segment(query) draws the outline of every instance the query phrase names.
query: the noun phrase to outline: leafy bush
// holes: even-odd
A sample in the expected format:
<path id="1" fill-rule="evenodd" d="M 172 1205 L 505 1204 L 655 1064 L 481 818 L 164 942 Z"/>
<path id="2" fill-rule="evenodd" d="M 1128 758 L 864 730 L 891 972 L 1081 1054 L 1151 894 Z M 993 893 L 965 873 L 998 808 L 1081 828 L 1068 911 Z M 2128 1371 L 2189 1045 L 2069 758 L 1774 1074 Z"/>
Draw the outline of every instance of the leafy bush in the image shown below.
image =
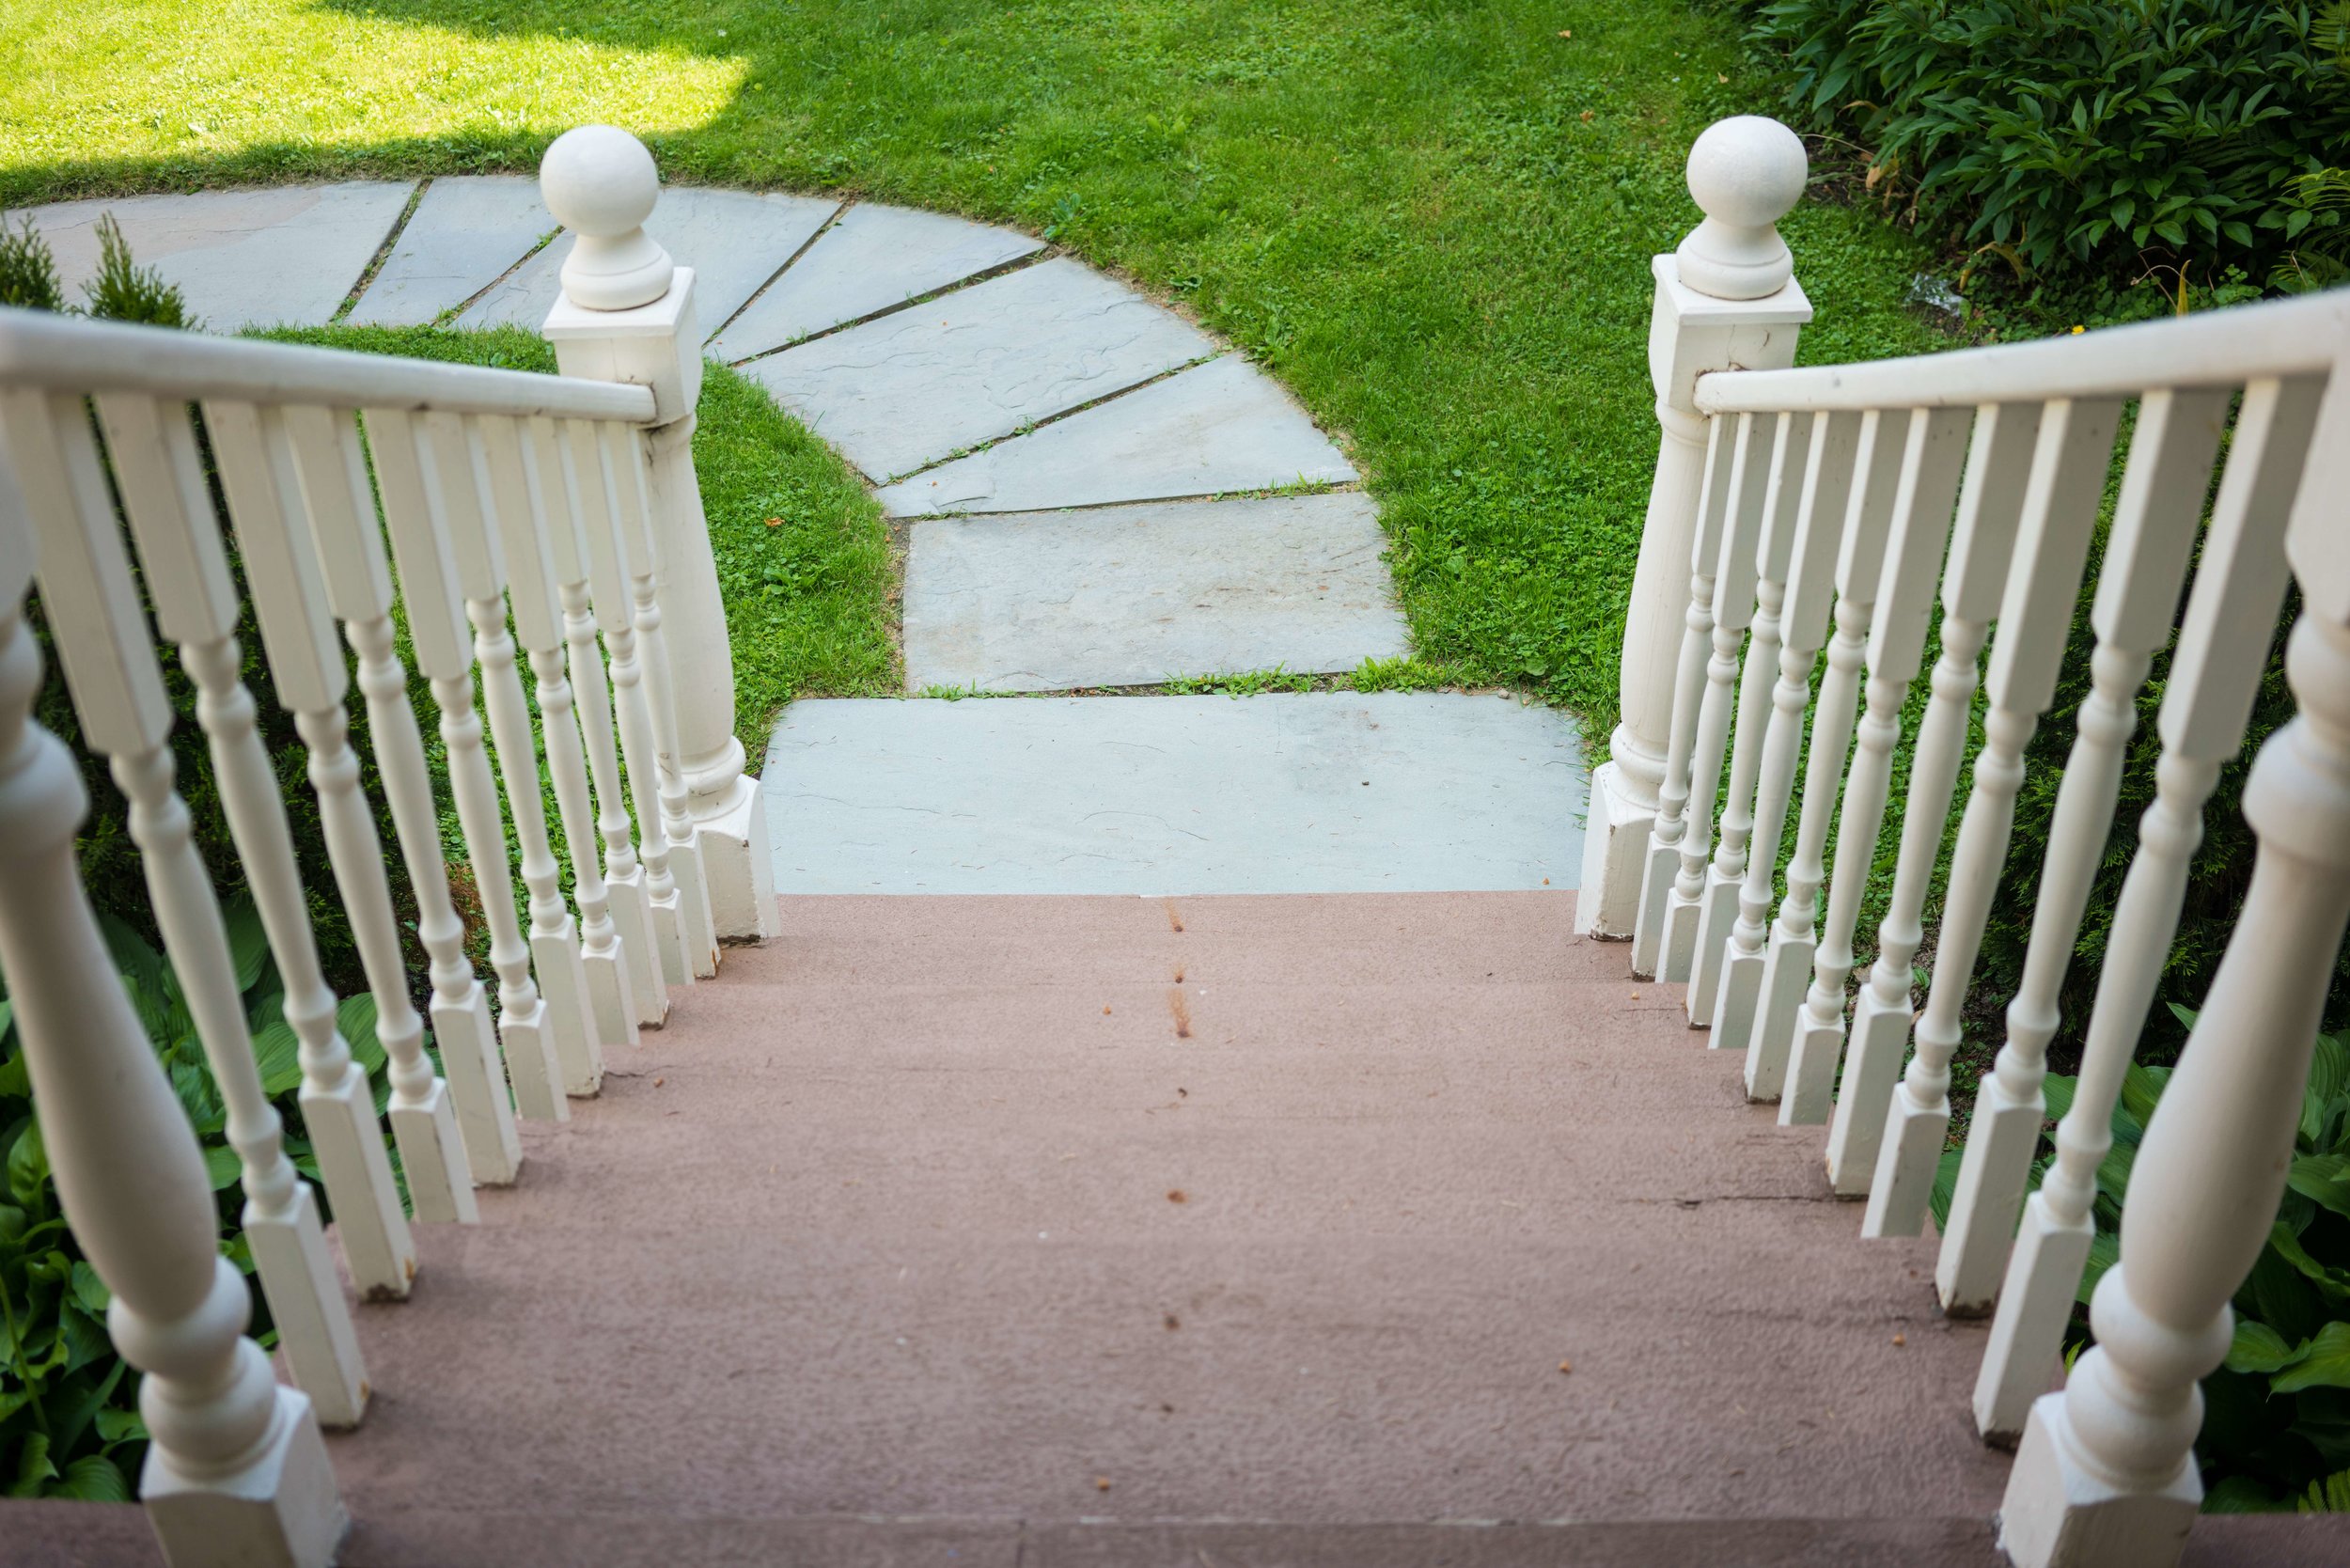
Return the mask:
<path id="1" fill-rule="evenodd" d="M 101 263 L 97 274 L 85 288 L 91 314 L 102 319 L 191 329 L 200 324 L 189 316 L 181 290 L 164 281 L 155 269 L 137 267 L 112 212 L 102 215 L 97 228 L 101 248 Z"/>
<path id="2" fill-rule="evenodd" d="M 2205 1508 L 2213 1512 L 2350 1512 L 2350 1038 L 2322 1034 L 2316 1040 L 2288 1182 L 2267 1245 L 2233 1301 L 2235 1334 L 2226 1363 L 2203 1383 L 2207 1410 L 2195 1450 L 2207 1486 Z M 2170 1075 L 2169 1067 L 2131 1065 L 2112 1117 L 2112 1148 L 2097 1171 L 2096 1233 L 2079 1289 L 2067 1364 L 2092 1342 L 2084 1314 L 2095 1286 L 2120 1256 L 2118 1229 L 2138 1151 Z M 2051 1074 L 2044 1085 L 2051 1125 L 2072 1106 L 2076 1079 Z M 1934 1205 L 1937 1225 L 1944 1223 L 1958 1156 L 1947 1155 Z M 2054 1158 L 2052 1141 L 2044 1136 L 2029 1184 L 2035 1189 Z M 2196 1013 L 2173 1008 L 2182 1027 L 2192 1028 Z"/>
<path id="3" fill-rule="evenodd" d="M 192 329 L 200 324 L 188 312 L 182 291 L 155 270 L 137 266 L 111 212 L 102 216 L 97 230 L 101 250 L 100 271 L 84 286 L 88 314 L 101 319 Z M 51 247 L 26 217 L 10 233 L 0 212 L 0 305 L 59 312 L 73 312 L 64 299 Z"/>
<path id="4" fill-rule="evenodd" d="M 136 1406 L 137 1376 L 116 1354 L 104 1329 L 108 1290 L 82 1256 L 63 1218 L 30 1096 L 29 1075 L 8 1003 L 0 996 L 0 1495 L 126 1501 L 147 1436 Z M 202 1146 L 218 1203 L 222 1252 L 249 1276 L 255 1267 L 240 1226 L 239 1159 L 226 1138 L 226 1111 L 172 968 L 147 940 L 118 917 L 101 914 L 101 924 L 128 994 Z M 295 1035 L 282 1016 L 283 991 L 251 900 L 232 902 L 225 913 L 263 1084 L 287 1125 L 287 1153 L 315 1185 L 320 1177 L 302 1125 L 297 1097 L 301 1075 Z M 337 1020 L 351 1049 L 374 1080 L 379 1112 L 390 1094 L 371 997 L 361 995 L 342 1003 Z M 274 1341 L 265 1302 L 257 1293 L 253 1331 L 265 1347 Z"/>
<path id="5" fill-rule="evenodd" d="M 13 232 L 0 220 L 0 305 L 60 312 L 66 307 L 50 247 L 26 217 Z"/>
<path id="6" fill-rule="evenodd" d="M 1762 8 L 1754 36 L 1787 54 L 1790 107 L 1813 126 L 1852 134 L 1872 149 L 1871 186 L 1905 202 L 1919 221 L 1968 247 L 1997 251 L 2020 270 L 2060 274 L 2089 263 L 2162 265 L 2208 282 L 2236 265 L 2260 277 L 2335 257 L 2350 229 L 2326 168 L 2350 143 L 2350 4 L 2280 0 L 1774 0 Z"/>

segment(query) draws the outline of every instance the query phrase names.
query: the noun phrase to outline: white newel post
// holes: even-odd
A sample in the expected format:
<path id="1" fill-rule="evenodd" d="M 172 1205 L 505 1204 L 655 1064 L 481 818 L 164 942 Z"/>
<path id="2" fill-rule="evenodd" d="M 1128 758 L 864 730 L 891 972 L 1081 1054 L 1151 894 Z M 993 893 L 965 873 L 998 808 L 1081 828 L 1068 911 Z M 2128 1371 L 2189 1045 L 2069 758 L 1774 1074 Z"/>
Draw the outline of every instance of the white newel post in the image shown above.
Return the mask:
<path id="1" fill-rule="evenodd" d="M 648 385 L 656 397 L 654 422 L 646 431 L 657 561 L 657 605 L 640 602 L 638 618 L 649 679 L 667 666 L 667 690 L 653 692 L 667 797 L 681 787 L 687 835 L 675 834 L 673 867 L 693 924 L 703 900 L 716 938 L 763 940 L 775 932 L 773 877 L 756 780 L 744 773 L 744 751 L 734 733 L 734 687 L 726 618 L 690 447 L 702 369 L 692 268 L 678 266 L 642 227 L 658 197 L 658 175 L 649 151 L 631 135 L 609 126 L 586 126 L 558 137 L 542 161 L 540 182 L 550 212 L 580 237 L 562 270 L 563 295 L 542 326 L 565 374 Z M 696 969 L 711 973 L 697 944 Z"/>
<path id="2" fill-rule="evenodd" d="M 67 748 L 29 718 L 40 680 L 39 660 L 20 607 L 32 567 L 30 537 L 16 516 L 0 515 L 0 969 L 7 973 L 48 1159 L 73 1234 L 112 1295 L 107 1326 L 124 1359 L 145 1372 L 139 1406 L 152 1438 L 139 1489 L 171 1568 L 307 1568 L 331 1561 L 347 1521 L 307 1396 L 274 1383 L 266 1356 L 243 1332 L 251 1311 L 247 1283 L 219 1250 L 211 1181 L 195 1137 L 124 991 L 78 875 L 73 838 L 88 804 Z"/>
<path id="3" fill-rule="evenodd" d="M 1707 636 L 1692 627 L 1691 551 L 1707 448 L 1706 422 L 1694 409 L 1697 376 L 1720 368 L 1780 368 L 1793 364 L 1798 328 L 1813 315 L 1774 226 L 1799 199 L 1809 166 L 1801 141 L 1786 127 L 1764 117 L 1742 116 L 1719 121 L 1699 136 L 1688 156 L 1688 186 L 1705 218 L 1674 253 L 1652 259 L 1655 289 L 1649 353 L 1661 441 L 1623 637 L 1620 679 L 1621 721 L 1610 738 L 1611 760 L 1594 771 L 1577 909 L 1577 930 L 1601 938 L 1624 939 L 1634 934 L 1650 838 L 1667 772 L 1678 664 L 1684 636 Z"/>
<path id="4" fill-rule="evenodd" d="M 2285 672 L 2300 712 L 2263 745 L 2241 797 L 2259 847 L 2241 914 L 2192 1032 L 2138 1152 L 2121 1227 L 2121 1259 L 2098 1283 L 2091 1307 L 2097 1345 L 2078 1361 L 2063 1391 L 2041 1397 L 2031 1408 L 2001 1511 L 2001 1544 L 2020 1568 L 2169 1568 L 2180 1559 L 2203 1494 L 2192 1450 L 2204 1412 L 2199 1383 L 2225 1359 L 2234 1327 L 2230 1302 L 2260 1254 L 2285 1187 L 2315 1036 L 2350 915 L 2350 557 L 2341 551 L 2342 493 L 2350 463 L 2350 359 L 2335 367 L 2287 533 L 2287 553 L 2304 594 L 2304 611 L 2289 640 Z"/>

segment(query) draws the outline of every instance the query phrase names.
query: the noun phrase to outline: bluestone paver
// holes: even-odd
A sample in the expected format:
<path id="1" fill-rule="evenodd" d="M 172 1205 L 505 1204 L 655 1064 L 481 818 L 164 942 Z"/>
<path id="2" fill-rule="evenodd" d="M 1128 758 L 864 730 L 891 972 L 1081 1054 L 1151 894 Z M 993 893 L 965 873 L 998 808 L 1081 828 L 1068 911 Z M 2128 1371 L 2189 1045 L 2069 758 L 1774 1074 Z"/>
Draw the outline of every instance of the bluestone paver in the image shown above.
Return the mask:
<path id="1" fill-rule="evenodd" d="M 1214 345 L 1178 317 L 1076 261 L 1062 258 L 1016 271 L 757 361 L 744 369 L 868 476 L 878 481 L 1140 383 L 1214 352 Z"/>
<path id="2" fill-rule="evenodd" d="M 1380 555 L 1386 542 L 1368 496 L 1340 494 L 1211 502 L 1179 502 L 916 524 L 911 533 L 902 622 L 908 686 L 1032 691 L 1155 683 L 1177 676 L 1280 668 L 1295 672 L 1340 671 L 1406 651 L 1409 640 Z"/>
<path id="3" fill-rule="evenodd" d="M 112 212 L 138 266 L 154 268 L 165 281 L 180 288 L 191 313 L 211 330 L 227 332 L 261 324 L 323 324 L 331 319 L 387 238 L 415 187 L 411 182 L 354 181 L 331 184 L 86 199 L 33 208 L 24 213 L 50 243 L 69 300 L 80 303 L 83 285 L 96 274 L 100 260 L 99 222 Z"/>
<path id="4" fill-rule="evenodd" d="M 1579 872 L 1586 775 L 1574 725 L 1558 711 L 1496 696 L 1336 692 L 1256 696 L 800 700 L 785 710 L 761 776 L 777 892 L 1058 892 L 1175 893 L 1569 888 Z"/>
<path id="5" fill-rule="evenodd" d="M 1282 486 L 1300 481 L 1344 482 L 1357 477 L 1343 457 L 1277 384 L 1237 356 L 1227 355 L 887 487 L 878 494 L 891 516 L 1021 511 L 1210 494 Z"/>
<path id="6" fill-rule="evenodd" d="M 696 319 L 705 334 L 724 323 L 806 243 L 838 208 L 838 202 L 777 193 L 766 194 L 692 187 L 666 187 L 646 227 L 680 265 L 696 269 Z M 559 272 L 574 240 L 566 233 L 532 258 L 458 319 L 462 327 L 512 324 L 537 328 L 559 293 Z"/>
<path id="7" fill-rule="evenodd" d="M 518 176 L 448 176 L 433 180 L 349 319 L 356 324 L 406 325 L 426 323 L 467 301 L 525 258 L 556 226 L 541 203 L 536 180 Z"/>
<path id="8" fill-rule="evenodd" d="M 711 353 L 730 363 L 895 306 L 1043 248 L 1042 242 L 1020 233 L 948 215 L 871 204 L 850 207 L 797 260 L 711 342 Z"/>

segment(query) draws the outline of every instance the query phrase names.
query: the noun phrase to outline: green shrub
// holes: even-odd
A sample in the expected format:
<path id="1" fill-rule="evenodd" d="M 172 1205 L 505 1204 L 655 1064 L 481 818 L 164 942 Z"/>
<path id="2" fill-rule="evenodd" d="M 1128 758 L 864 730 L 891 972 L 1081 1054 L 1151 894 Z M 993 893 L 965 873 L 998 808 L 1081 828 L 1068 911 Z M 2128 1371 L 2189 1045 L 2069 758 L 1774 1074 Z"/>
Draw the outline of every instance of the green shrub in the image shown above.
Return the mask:
<path id="1" fill-rule="evenodd" d="M 29 1074 L 5 996 L 0 996 L 0 1495 L 126 1501 L 147 1436 L 136 1407 L 137 1375 L 116 1355 L 103 1325 L 109 1295 L 65 1225 L 30 1096 Z M 240 1161 L 226 1138 L 226 1110 L 174 972 L 155 948 L 121 919 L 102 913 L 101 925 L 134 1009 L 202 1147 L 217 1201 L 221 1252 L 250 1277 L 255 1265 L 241 1228 Z M 320 1176 L 304 1133 L 297 1096 L 301 1076 L 295 1037 L 282 1015 L 283 990 L 250 899 L 241 899 L 224 910 L 263 1085 L 286 1123 L 286 1152 L 315 1187 Z M 363 995 L 342 1002 L 337 1022 L 356 1058 L 372 1077 L 380 1112 L 390 1091 L 371 999 Z M 275 1341 L 264 1299 L 256 1292 L 252 1332 L 266 1348 Z"/>
<path id="2" fill-rule="evenodd" d="M 2204 1380 L 2205 1416 L 2196 1447 L 2210 1512 L 2350 1512 L 2350 1039 L 2322 1034 L 2316 1039 L 2285 1190 L 2266 1245 L 2232 1302 L 2236 1321 L 2232 1349 L 2222 1368 Z M 2111 1121 L 2112 1149 L 2100 1166 L 2093 1217 L 2097 1231 L 2076 1295 L 2076 1322 L 2068 1338 L 2067 1365 L 2092 1341 L 2084 1315 L 2097 1283 L 2120 1257 L 2119 1227 L 2138 1151 L 2170 1076 L 2170 1068 L 2135 1064 L 2128 1069 Z M 2077 1084 L 2074 1077 L 2051 1074 L 2044 1085 L 2051 1125 L 2070 1109 Z M 1933 1204 L 1937 1226 L 1945 1223 L 1958 1158 L 1948 1154 Z M 2034 1189 L 2054 1159 L 2053 1141 L 2044 1134 L 2030 1184 Z M 2196 1013 L 2173 1008 L 2181 1029 L 2192 1028 Z"/>
<path id="3" fill-rule="evenodd" d="M 1994 249 L 2021 270 L 2057 275 L 2115 265 L 2167 268 L 2207 283 L 2233 265 L 2259 278 L 2338 257 L 2350 225 L 2326 171 L 2350 143 L 2350 79 L 2342 61 L 2350 40 L 2350 3 L 2264 0 L 1776 0 L 1762 8 L 1755 37 L 1784 51 L 1791 75 L 1786 100 L 1801 120 L 1856 137 L 1872 150 L 1871 183 L 1945 238 L 1971 249 Z"/>
<path id="4" fill-rule="evenodd" d="M 52 311 L 62 311 L 65 306 L 50 246 L 25 217 L 13 232 L 7 227 L 4 214 L 0 214 L 0 305 Z"/>
<path id="5" fill-rule="evenodd" d="M 201 324 L 188 314 L 180 289 L 164 281 L 157 270 L 137 266 L 111 212 L 102 216 L 97 228 L 101 248 L 101 264 L 96 275 L 84 287 L 90 315 L 102 319 L 192 330 Z"/>

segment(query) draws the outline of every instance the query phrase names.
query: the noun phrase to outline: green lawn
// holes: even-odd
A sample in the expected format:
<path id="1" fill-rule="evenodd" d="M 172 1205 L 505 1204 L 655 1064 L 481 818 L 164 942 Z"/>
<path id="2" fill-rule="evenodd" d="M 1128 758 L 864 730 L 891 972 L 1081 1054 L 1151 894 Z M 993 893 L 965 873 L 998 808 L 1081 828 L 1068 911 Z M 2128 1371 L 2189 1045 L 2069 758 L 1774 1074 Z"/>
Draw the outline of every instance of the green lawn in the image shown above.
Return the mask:
<path id="1" fill-rule="evenodd" d="M 1183 305 L 1283 377 L 1350 447 L 1381 504 L 1421 661 L 1461 680 L 1519 683 L 1575 709 L 1603 738 L 1615 719 L 1615 656 L 1655 442 L 1645 361 L 1650 252 L 1673 245 L 1698 216 L 1680 180 L 1686 146 L 1713 118 L 1773 106 L 1771 83 L 1739 47 L 1734 19 L 1672 0 L 813 0 L 788 8 L 724 0 L 633 0 L 589 8 L 546 0 L 0 0 L 0 201 L 348 174 L 530 168 L 551 136 L 582 120 L 609 119 L 647 135 L 670 180 L 840 191 L 1020 224 Z M 1870 213 L 1814 202 L 1784 225 L 1821 321 L 1806 337 L 1809 359 L 1867 358 L 1927 347 L 1932 336 L 1899 306 L 1921 253 Z M 804 690 L 864 690 L 871 627 L 801 625 L 839 653 L 806 665 Z M 805 560 L 762 566 L 757 599 L 804 584 Z M 746 680 L 744 713 L 755 729 L 766 688 Z"/>

